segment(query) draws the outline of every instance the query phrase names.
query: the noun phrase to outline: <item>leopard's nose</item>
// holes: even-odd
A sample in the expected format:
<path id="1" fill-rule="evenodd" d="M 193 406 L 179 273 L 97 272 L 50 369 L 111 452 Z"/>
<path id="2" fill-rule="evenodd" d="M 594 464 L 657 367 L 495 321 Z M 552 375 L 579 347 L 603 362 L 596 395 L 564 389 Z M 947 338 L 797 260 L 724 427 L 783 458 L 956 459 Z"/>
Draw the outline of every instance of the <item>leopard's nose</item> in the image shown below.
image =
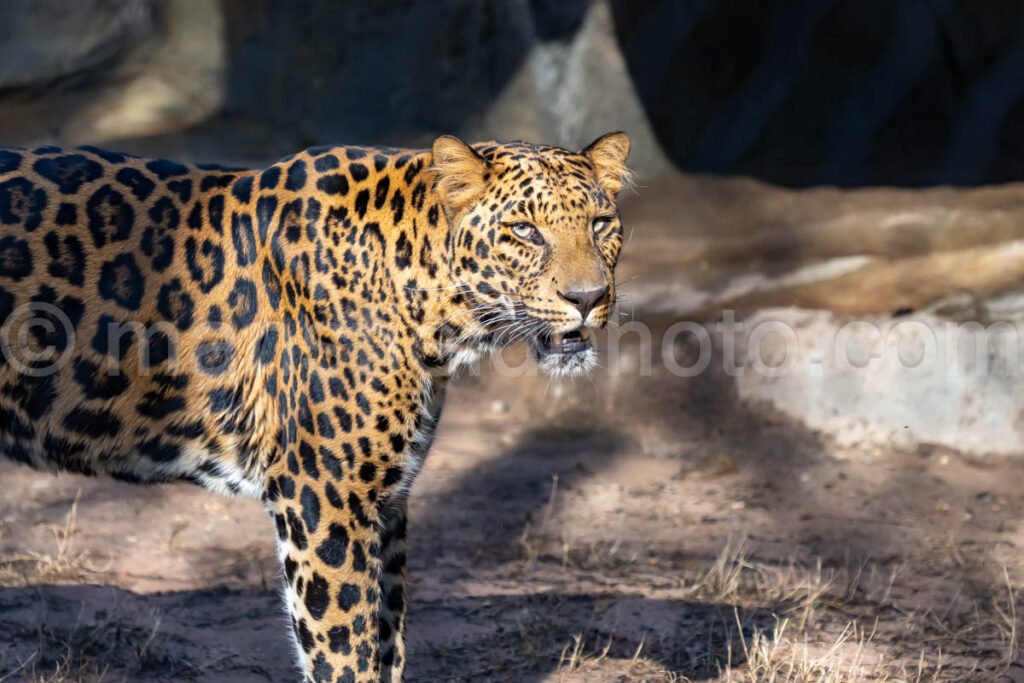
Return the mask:
<path id="1" fill-rule="evenodd" d="M 593 309 L 607 298 L 609 291 L 609 287 L 605 286 L 604 287 L 584 290 L 572 290 L 565 292 L 559 292 L 559 296 L 566 301 L 570 303 L 579 310 L 583 321 L 586 321 L 589 314 Z"/>

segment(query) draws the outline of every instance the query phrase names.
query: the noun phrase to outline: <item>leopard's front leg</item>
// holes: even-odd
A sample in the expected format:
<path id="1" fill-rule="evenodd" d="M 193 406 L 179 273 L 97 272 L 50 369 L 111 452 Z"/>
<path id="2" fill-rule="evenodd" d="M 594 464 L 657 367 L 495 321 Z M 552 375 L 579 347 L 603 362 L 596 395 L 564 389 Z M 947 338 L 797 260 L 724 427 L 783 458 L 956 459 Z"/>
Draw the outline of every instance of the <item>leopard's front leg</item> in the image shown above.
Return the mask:
<path id="1" fill-rule="evenodd" d="M 292 623 L 300 666 L 308 683 L 374 681 L 381 680 L 379 640 L 381 601 L 381 528 L 374 487 L 354 486 L 345 474 L 344 459 L 331 445 L 301 442 L 268 472 L 266 502 L 276 524 L 279 553 L 285 576 L 284 595 Z"/>
<path id="2" fill-rule="evenodd" d="M 383 514 L 382 526 L 381 553 L 382 570 L 380 583 L 381 607 L 379 648 L 381 653 L 382 681 L 397 683 L 403 680 L 406 657 L 404 637 L 406 602 L 406 560 L 407 504 L 404 497 L 386 508 Z"/>

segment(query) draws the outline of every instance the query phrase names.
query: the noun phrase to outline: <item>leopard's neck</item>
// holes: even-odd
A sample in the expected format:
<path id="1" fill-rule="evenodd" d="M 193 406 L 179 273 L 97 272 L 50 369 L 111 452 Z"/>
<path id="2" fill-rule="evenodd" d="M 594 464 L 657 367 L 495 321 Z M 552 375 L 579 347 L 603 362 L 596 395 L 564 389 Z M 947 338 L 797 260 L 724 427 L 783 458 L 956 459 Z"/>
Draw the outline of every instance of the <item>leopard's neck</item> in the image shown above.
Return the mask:
<path id="1" fill-rule="evenodd" d="M 254 177 L 252 196 L 241 210 L 248 217 L 265 252 L 263 262 L 253 264 L 253 275 L 279 295 L 282 307 L 298 321 L 309 315 L 319 326 L 333 329 L 344 335 L 363 331 L 376 341 L 387 344 L 397 321 L 415 338 L 412 347 L 418 361 L 429 369 L 443 368 L 456 355 L 471 349 L 484 332 L 471 314 L 471 299 L 454 282 L 451 260 L 453 234 L 435 191 L 429 151 L 349 147 L 314 148 L 278 162 Z M 234 249 L 244 251 L 247 246 L 234 240 Z"/>

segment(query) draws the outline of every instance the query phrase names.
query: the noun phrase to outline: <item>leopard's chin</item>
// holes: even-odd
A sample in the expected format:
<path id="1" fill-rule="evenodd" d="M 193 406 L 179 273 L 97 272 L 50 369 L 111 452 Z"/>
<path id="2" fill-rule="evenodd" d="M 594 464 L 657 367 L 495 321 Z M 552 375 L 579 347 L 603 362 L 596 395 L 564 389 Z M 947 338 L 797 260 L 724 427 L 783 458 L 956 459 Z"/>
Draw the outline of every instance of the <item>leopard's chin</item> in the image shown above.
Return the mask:
<path id="1" fill-rule="evenodd" d="M 598 355 L 592 344 L 588 331 L 584 328 L 557 334 L 542 333 L 531 340 L 530 346 L 534 359 L 542 372 L 553 377 L 574 377 L 588 373 L 597 365 Z"/>

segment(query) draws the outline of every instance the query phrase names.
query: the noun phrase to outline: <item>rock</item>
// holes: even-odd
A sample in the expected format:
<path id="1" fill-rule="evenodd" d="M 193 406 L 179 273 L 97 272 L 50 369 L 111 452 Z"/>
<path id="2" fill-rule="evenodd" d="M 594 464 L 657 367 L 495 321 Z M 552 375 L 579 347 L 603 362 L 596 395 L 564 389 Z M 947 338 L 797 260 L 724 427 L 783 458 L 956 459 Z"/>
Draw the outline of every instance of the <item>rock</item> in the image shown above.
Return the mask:
<path id="1" fill-rule="evenodd" d="M 699 2 L 688 0 L 524 0 L 484 3 L 461 0 L 379 0 L 371 4 L 307 0 L 301 10 L 278 0 L 80 0 L 12 0 L 0 4 L 0 125 L 7 141 L 113 142 L 147 153 L 263 162 L 312 144 L 356 142 L 424 146 L 440 131 L 476 138 L 525 138 L 577 148 L 611 129 L 626 129 L 634 138 L 633 162 L 642 184 L 673 170 L 749 175 L 785 185 L 920 185 L 997 183 L 1021 178 L 1019 154 L 1024 132 L 1015 114 L 1024 100 L 1024 41 L 1017 31 L 1024 17 L 1021 3 L 864 3 L 853 0 Z"/>
<path id="2" fill-rule="evenodd" d="M 618 277 L 633 309 L 705 319 L 717 319 L 724 308 L 746 313 L 761 308 L 796 306 L 854 315 L 899 314 L 937 307 L 936 314 L 959 319 L 1024 319 L 1024 299 L 1016 289 L 1024 276 L 1024 184 L 1011 184 L 982 188 L 935 188 L 921 191 L 890 188 L 792 190 L 745 179 L 687 176 L 664 180 L 645 189 L 639 200 L 623 208 L 634 237 L 625 247 Z"/>
<path id="3" fill-rule="evenodd" d="M 543 40 L 543 32 L 520 69 L 485 115 L 480 129 L 482 135 L 501 137 L 504 130 L 523 130 L 522 137 L 544 140 L 573 149 L 581 149 L 597 136 L 613 130 L 625 130 L 630 133 L 632 144 L 629 165 L 642 178 L 654 178 L 670 170 L 671 166 L 661 149 L 637 95 L 621 52 L 615 48 L 615 27 L 609 2 L 602 0 L 590 4 L 582 15 L 578 30 L 563 40 Z"/>
<path id="4" fill-rule="evenodd" d="M 328 143 L 367 143 L 426 146 L 438 132 L 455 132 L 471 139 L 525 139 L 578 148 L 610 130 L 626 129 L 634 139 L 631 165 L 646 179 L 670 168 L 648 123 L 615 40 L 615 27 L 608 1 L 551 3 L 379 2 L 371 7 L 312 1 L 298 14 L 292 5 L 264 0 L 167 0 L 155 11 L 143 0 L 95 1 L 75 4 L 15 2 L 0 6 L 0 25 L 15 27 L 19 39 L 0 42 L 0 84 L 33 87 L 42 95 L 29 103 L 0 101 L 0 125 L 8 142 L 107 143 L 164 134 L 165 139 L 126 145 L 134 152 L 184 157 L 267 162 L 304 145 Z M 82 78 L 73 92 L 52 85 L 55 79 L 73 74 Z M 137 49 L 139 36 L 147 38 L 144 52 Z"/>
<path id="5" fill-rule="evenodd" d="M 95 70 L 124 55 L 152 34 L 152 4 L 145 0 L 78 0 L 69 3 L 58 0 L 7 0 L 0 4 L 0 89 L 30 87 L 45 87 L 55 81 Z"/>
<path id="6" fill-rule="evenodd" d="M 841 445 L 874 444 L 911 450 L 923 444 L 935 444 L 975 455 L 1024 453 L 1024 433 L 1020 428 L 1020 415 L 1024 414 L 1024 396 L 1018 390 L 1023 326 L 1007 323 L 958 323 L 926 313 L 899 318 L 863 317 L 853 320 L 822 311 L 768 309 L 745 319 L 735 341 L 743 370 L 735 379 L 739 397 L 746 402 L 763 402 L 815 429 L 833 436 Z M 764 358 L 773 358 L 776 362 L 766 367 Z"/>
<path id="7" fill-rule="evenodd" d="M 166 0 L 156 5 L 144 0 L 91 0 L 72 3 L 20 0 L 0 5 L 0 91 L 5 85 L 11 88 L 6 98 L 0 93 L 0 130 L 4 130 L 3 144 L 107 144 L 129 137 L 176 133 L 207 118 L 222 107 L 224 88 L 224 26 L 219 4 L 202 0 Z M 21 90 L 32 90 L 32 97 L 25 97 Z"/>

